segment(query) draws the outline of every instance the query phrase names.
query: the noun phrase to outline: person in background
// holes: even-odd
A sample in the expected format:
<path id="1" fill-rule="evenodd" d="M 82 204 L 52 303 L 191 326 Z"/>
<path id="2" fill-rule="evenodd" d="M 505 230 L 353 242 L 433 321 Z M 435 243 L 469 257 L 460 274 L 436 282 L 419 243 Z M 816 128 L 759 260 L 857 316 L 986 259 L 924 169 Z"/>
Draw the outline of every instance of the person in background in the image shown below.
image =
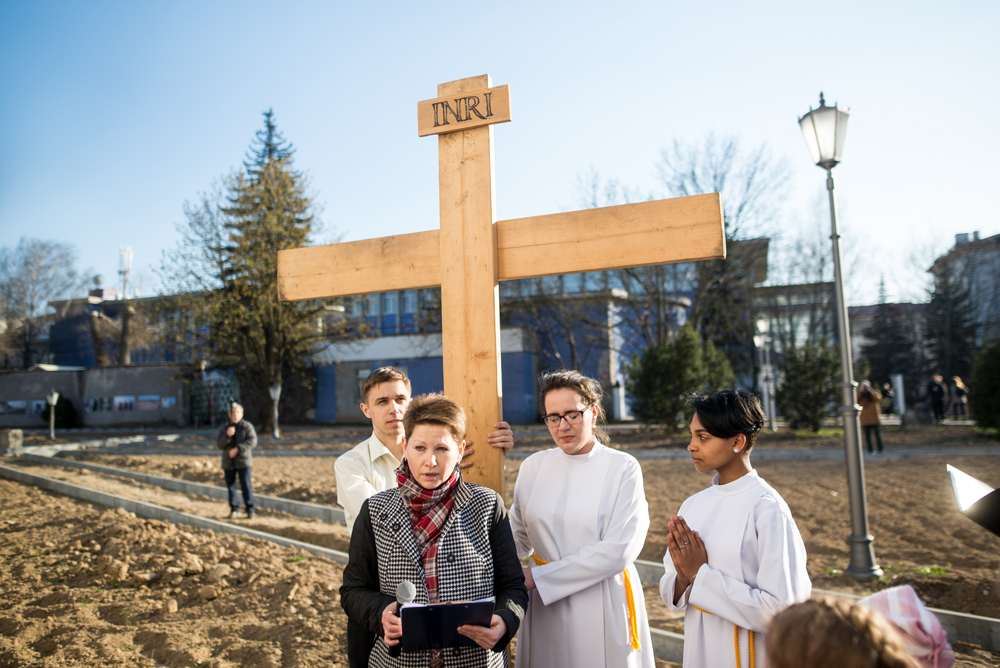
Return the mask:
<path id="1" fill-rule="evenodd" d="M 772 617 L 788 605 L 808 599 L 811 593 L 805 546 L 789 509 L 779 493 L 761 479 L 750 463 L 750 452 L 766 419 L 758 397 L 734 388 L 692 401 L 695 411 L 690 427 L 692 438 L 688 448 L 695 468 L 699 473 L 715 472 L 711 487 L 688 498 L 668 524 L 668 550 L 664 558 L 665 573 L 660 582 L 660 594 L 669 611 L 685 611 L 683 665 L 687 667 L 725 668 L 765 666 L 764 637 Z"/>
<path id="2" fill-rule="evenodd" d="M 766 641 L 767 657 L 772 668 L 918 668 L 918 665 L 905 649 L 902 640 L 881 614 L 857 604 L 838 600 L 814 599 L 792 605 L 776 615 L 771 622 Z"/>
<path id="3" fill-rule="evenodd" d="M 926 388 L 933 412 L 935 421 L 938 425 L 943 422 L 945 415 L 945 398 L 947 395 L 947 389 L 943 383 L 943 377 L 939 374 L 934 374 L 931 381 Z"/>
<path id="4" fill-rule="evenodd" d="M 244 411 L 240 403 L 232 402 L 228 416 L 228 422 L 220 428 L 217 438 L 217 447 L 223 451 L 221 461 L 227 487 L 230 511 L 226 519 L 237 519 L 242 518 L 237 490 L 237 479 L 241 488 L 247 519 L 255 519 L 255 509 L 251 478 L 252 468 L 252 449 L 257 445 L 257 437 L 253 424 L 243 419 Z"/>
<path id="5" fill-rule="evenodd" d="M 863 430 L 867 449 L 870 454 L 875 454 L 872 442 L 872 435 L 876 439 L 879 453 L 884 452 L 883 443 L 880 431 L 881 419 L 881 406 L 882 396 L 880 392 L 873 388 L 870 382 L 866 380 L 861 383 L 858 389 L 857 400 L 862 409 L 860 416 L 860 424 Z"/>
<path id="6" fill-rule="evenodd" d="M 953 384 L 951 388 L 951 395 L 949 411 L 956 419 L 960 417 L 963 418 L 966 416 L 966 410 L 968 399 L 968 389 L 959 376 L 953 376 Z"/>

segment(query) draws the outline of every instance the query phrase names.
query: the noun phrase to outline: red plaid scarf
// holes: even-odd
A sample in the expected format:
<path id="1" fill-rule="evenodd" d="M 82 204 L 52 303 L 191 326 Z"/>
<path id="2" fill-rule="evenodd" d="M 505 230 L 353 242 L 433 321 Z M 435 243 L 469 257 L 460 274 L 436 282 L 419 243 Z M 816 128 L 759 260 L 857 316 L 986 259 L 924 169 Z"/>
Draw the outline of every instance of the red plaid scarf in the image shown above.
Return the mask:
<path id="1" fill-rule="evenodd" d="M 410 513 L 412 528 L 419 548 L 427 586 L 429 603 L 438 603 L 438 583 L 436 561 L 438 550 L 438 539 L 455 503 L 456 491 L 465 487 L 457 464 L 449 479 L 438 488 L 431 490 L 424 489 L 413 478 L 405 458 L 396 472 L 399 492 Z"/>
<path id="2" fill-rule="evenodd" d="M 433 490 L 424 489 L 413 478 L 405 458 L 396 472 L 399 494 L 409 510 L 413 532 L 419 549 L 427 587 L 429 603 L 438 603 L 438 587 L 437 564 L 438 544 L 441 533 L 455 503 L 456 498 L 467 491 L 457 464 L 449 479 L 439 487 Z M 431 650 L 430 663 L 431 668 L 440 668 L 443 664 L 443 654 L 441 650 Z"/>

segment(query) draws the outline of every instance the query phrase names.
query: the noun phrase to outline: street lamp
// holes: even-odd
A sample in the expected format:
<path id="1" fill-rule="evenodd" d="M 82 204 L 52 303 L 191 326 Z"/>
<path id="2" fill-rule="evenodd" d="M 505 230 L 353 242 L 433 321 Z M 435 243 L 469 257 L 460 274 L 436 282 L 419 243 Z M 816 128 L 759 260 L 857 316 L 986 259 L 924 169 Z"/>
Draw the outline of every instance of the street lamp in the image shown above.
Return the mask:
<path id="1" fill-rule="evenodd" d="M 49 404 L 49 419 L 50 423 L 49 427 L 50 441 L 55 439 L 54 429 L 55 413 L 55 407 L 60 395 L 53 388 L 46 398 Z"/>
<path id="2" fill-rule="evenodd" d="M 269 387 L 269 393 L 272 400 L 273 413 L 272 418 L 272 437 L 276 439 L 280 438 L 280 432 L 278 424 L 279 412 L 279 401 L 282 388 L 280 379 Z"/>
<path id="3" fill-rule="evenodd" d="M 837 106 L 827 107 L 821 91 L 819 108 L 812 109 L 798 120 L 814 162 L 827 171 L 827 188 L 829 196 L 835 276 L 835 289 L 843 381 L 841 385 L 842 399 L 841 413 L 844 427 L 845 452 L 851 512 L 851 535 L 847 538 L 850 548 L 850 563 L 846 572 L 859 581 L 867 581 L 879 578 L 883 573 L 875 561 L 868 525 L 864 472 L 860 438 L 859 408 L 856 404 L 856 384 L 853 378 L 851 345 L 847 310 L 844 298 L 843 281 L 832 170 L 841 160 L 850 112 Z"/>
<path id="4" fill-rule="evenodd" d="M 774 421 L 775 413 L 775 391 L 770 354 L 772 339 L 769 335 L 769 320 L 762 318 L 757 321 L 756 326 L 759 333 L 753 337 L 754 343 L 759 353 L 763 376 L 762 383 L 764 406 L 767 417 L 768 429 L 773 432 L 776 430 Z"/>

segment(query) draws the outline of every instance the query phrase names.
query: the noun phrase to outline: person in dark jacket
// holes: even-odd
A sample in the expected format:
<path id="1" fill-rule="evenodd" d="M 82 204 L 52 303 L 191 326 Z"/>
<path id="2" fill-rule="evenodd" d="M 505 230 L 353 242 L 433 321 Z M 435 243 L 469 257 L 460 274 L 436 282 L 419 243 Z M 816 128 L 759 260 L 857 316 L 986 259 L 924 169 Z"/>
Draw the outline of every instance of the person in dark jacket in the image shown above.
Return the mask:
<path id="1" fill-rule="evenodd" d="M 372 666 L 385 668 L 430 666 L 507 668 L 506 648 L 519 628 L 529 599 L 503 499 L 491 489 L 463 482 L 459 464 L 465 448 L 465 412 L 456 402 L 442 395 L 425 395 L 413 398 L 402 420 L 406 439 L 402 462 L 396 471 L 398 488 L 381 492 L 363 501 L 351 536 L 349 558 L 340 590 L 342 606 L 348 615 L 348 658 L 350 667 Z M 390 655 L 389 648 L 399 644 L 406 630 L 395 613 L 397 586 L 405 580 L 414 584 L 417 593 L 414 603 L 439 603 L 495 597 L 494 613 L 489 627 L 463 626 L 456 629 L 477 645 Z"/>
<path id="2" fill-rule="evenodd" d="M 226 519 L 237 519 L 242 518 L 237 490 L 237 479 L 241 488 L 247 518 L 254 519 L 255 509 L 251 478 L 252 466 L 252 449 L 257 445 L 257 437 L 253 424 L 243 419 L 244 408 L 238 403 L 232 402 L 228 416 L 228 422 L 220 428 L 217 438 L 217 447 L 223 451 L 221 462 L 228 491 L 230 513 Z"/>
<path id="3" fill-rule="evenodd" d="M 939 374 L 933 374 L 931 382 L 927 385 L 927 390 L 934 416 L 935 422 L 939 424 L 943 422 L 945 415 L 945 399 L 947 395 L 947 389 L 943 382 L 943 377 Z"/>

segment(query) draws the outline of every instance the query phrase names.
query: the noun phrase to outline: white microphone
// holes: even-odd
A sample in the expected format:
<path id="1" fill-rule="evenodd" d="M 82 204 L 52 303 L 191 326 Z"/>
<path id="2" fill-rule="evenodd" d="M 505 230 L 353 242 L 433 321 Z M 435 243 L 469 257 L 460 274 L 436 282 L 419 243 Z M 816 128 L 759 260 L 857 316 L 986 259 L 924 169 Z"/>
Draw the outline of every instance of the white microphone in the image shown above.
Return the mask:
<path id="1" fill-rule="evenodd" d="M 396 616 L 400 617 L 401 606 L 412 603 L 416 596 L 416 588 L 412 582 L 404 580 L 399 583 L 396 590 L 396 598 L 397 600 L 395 612 Z M 388 648 L 389 656 L 394 657 L 400 656 L 402 645 L 402 636 L 397 644 Z"/>

